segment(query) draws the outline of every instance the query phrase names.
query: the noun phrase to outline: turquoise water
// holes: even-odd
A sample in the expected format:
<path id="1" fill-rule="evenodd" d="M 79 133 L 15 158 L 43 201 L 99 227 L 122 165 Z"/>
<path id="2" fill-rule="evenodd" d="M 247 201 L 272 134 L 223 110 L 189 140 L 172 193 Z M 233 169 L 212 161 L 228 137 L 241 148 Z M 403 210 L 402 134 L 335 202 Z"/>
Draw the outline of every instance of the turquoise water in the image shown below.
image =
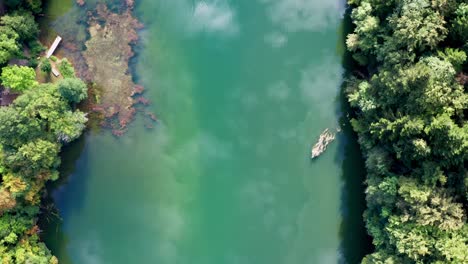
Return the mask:
<path id="1" fill-rule="evenodd" d="M 344 72 L 342 62 L 344 49 L 342 37 L 344 2 L 335 0 L 249 0 L 236 1 L 162 0 L 136 0 L 135 13 L 146 26 L 142 31 L 138 55 L 132 62 L 136 80 L 146 87 L 146 97 L 152 100 L 150 109 L 158 114 L 160 121 L 154 129 L 146 129 L 143 121 L 138 117 L 124 137 L 114 138 L 109 131 L 91 131 L 64 153 L 63 183 L 52 194 L 63 221 L 47 230 L 46 242 L 63 263 L 120 263 L 247 264 L 357 263 L 368 246 L 362 223 L 362 169 L 358 151 L 347 126 L 343 126 L 343 108 L 340 91 Z M 337 139 L 319 159 L 310 162 L 310 148 L 325 128 L 337 129 L 343 128 Z"/>

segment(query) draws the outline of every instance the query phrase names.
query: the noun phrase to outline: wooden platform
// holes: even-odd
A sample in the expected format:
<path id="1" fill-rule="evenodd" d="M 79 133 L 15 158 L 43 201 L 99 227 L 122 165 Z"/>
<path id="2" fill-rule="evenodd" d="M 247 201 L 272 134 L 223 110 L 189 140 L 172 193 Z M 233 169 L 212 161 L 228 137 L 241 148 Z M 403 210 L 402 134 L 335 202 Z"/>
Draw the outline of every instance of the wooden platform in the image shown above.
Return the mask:
<path id="1" fill-rule="evenodd" d="M 55 40 L 50 48 L 47 52 L 46 58 L 50 58 L 53 54 L 60 43 L 62 39 L 60 36 L 57 36 Z"/>

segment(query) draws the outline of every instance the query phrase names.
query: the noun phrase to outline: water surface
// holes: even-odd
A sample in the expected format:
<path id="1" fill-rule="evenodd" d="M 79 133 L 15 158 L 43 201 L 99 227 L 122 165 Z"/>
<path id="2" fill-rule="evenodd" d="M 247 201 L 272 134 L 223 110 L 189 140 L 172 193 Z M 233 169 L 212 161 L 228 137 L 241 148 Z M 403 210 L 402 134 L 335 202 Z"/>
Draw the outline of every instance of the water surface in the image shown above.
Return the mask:
<path id="1" fill-rule="evenodd" d="M 107 131 L 92 131 L 65 152 L 65 165 L 73 165 L 73 171 L 65 170 L 65 183 L 54 191 L 53 196 L 63 221 L 56 231 L 49 230 L 47 236 L 48 245 L 63 263 L 112 263 L 251 264 L 357 263 L 365 250 L 365 238 L 361 220 L 362 206 L 360 162 L 358 153 L 347 128 L 320 158 L 311 162 L 309 158 L 310 148 L 325 128 L 339 128 L 343 113 L 340 91 L 343 75 L 342 61 L 343 51 L 342 26 L 344 3 L 339 0 L 241 0 L 237 1 L 163 0 L 136 0 L 135 13 L 146 26 L 141 33 L 141 44 L 133 65 L 136 80 L 147 88 L 146 96 L 152 101 L 151 110 L 158 114 L 160 121 L 155 129 L 147 129 L 138 117 L 125 136 L 117 139 Z M 75 7 L 59 19 L 70 18 L 79 10 Z M 55 23 L 54 29 L 60 34 L 61 27 Z"/>

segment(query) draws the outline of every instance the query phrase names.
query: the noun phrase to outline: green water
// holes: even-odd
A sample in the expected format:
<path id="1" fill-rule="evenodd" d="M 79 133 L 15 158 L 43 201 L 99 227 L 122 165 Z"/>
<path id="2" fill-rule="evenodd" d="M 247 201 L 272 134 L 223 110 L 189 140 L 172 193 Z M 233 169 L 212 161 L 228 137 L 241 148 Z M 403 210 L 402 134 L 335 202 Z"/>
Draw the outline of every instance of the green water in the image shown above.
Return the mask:
<path id="1" fill-rule="evenodd" d="M 146 87 L 146 97 L 152 100 L 150 108 L 161 119 L 155 129 L 147 130 L 139 117 L 124 136 L 117 139 L 107 131 L 92 131 L 64 152 L 63 184 L 55 189 L 52 196 L 63 220 L 59 225 L 50 225 L 45 235 L 48 245 L 63 263 L 86 263 L 257 264 L 357 263 L 368 248 L 361 217 L 363 207 L 362 166 L 354 139 L 342 118 L 344 109 L 340 94 L 343 72 L 343 23 L 344 3 L 339 0 L 312 0 L 308 1 L 278 0 L 201 1 L 197 0 L 136 0 L 135 13 L 146 26 L 142 32 L 138 56 L 132 63 L 137 81 Z M 311 146 L 325 128 L 340 128 L 344 129 L 320 158 L 311 162 L 309 158 Z"/>

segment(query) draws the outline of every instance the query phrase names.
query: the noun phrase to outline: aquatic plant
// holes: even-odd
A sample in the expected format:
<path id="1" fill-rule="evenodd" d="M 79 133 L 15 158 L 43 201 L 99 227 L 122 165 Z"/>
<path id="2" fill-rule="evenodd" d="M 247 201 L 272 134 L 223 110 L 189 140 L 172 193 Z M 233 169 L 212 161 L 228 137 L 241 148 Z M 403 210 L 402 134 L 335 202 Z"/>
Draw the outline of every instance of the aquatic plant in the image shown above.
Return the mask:
<path id="1" fill-rule="evenodd" d="M 117 13 L 111 12 L 105 5 L 101 4 L 97 6 L 96 13 L 89 18 L 89 28 L 90 38 L 86 43 L 86 50 L 83 54 L 88 67 L 89 78 L 101 88 L 99 101 L 91 108 L 100 112 L 106 119 L 105 125 L 111 127 L 114 131 L 114 135 L 122 135 L 120 131 L 124 131 L 127 125 L 132 119 L 136 111 L 134 104 L 139 103 L 147 104 L 150 102 L 145 99 L 134 98 L 142 93 L 143 87 L 135 84 L 132 79 L 128 65 L 129 61 L 133 56 L 132 46 L 138 39 L 137 30 L 143 26 L 132 16 L 130 9 L 128 9 L 121 13 Z"/>

